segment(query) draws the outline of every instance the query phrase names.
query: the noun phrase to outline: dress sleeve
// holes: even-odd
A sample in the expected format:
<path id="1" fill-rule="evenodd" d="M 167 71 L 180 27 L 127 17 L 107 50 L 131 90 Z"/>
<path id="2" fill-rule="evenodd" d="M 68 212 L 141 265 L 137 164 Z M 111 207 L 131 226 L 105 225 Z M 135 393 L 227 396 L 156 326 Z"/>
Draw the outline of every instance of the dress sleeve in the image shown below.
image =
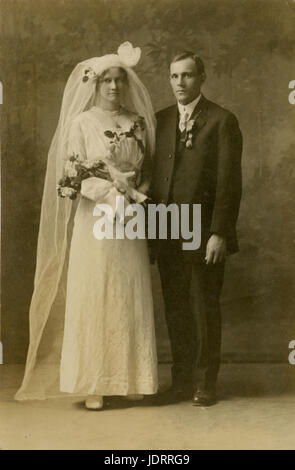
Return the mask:
<path id="1" fill-rule="evenodd" d="M 152 166 L 152 162 L 150 154 L 147 148 L 146 141 L 147 138 L 146 133 L 146 129 L 145 127 L 142 131 L 142 136 L 145 148 L 144 156 L 141 168 L 140 175 L 140 181 L 138 189 L 145 194 L 150 195 L 151 180 Z"/>
<path id="2" fill-rule="evenodd" d="M 67 158 L 74 154 L 77 155 L 78 153 L 80 161 L 86 160 L 87 156 L 86 153 L 85 136 L 81 124 L 80 120 L 76 118 L 72 123 L 69 132 L 67 152 Z"/>

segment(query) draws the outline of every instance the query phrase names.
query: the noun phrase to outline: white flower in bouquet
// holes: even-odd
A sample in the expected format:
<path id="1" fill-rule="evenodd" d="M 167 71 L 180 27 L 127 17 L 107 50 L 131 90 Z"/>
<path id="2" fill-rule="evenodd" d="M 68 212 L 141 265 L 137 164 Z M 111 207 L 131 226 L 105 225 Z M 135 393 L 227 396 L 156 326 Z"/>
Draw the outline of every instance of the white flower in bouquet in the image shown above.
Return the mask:
<path id="1" fill-rule="evenodd" d="M 70 177 L 76 177 L 77 175 L 78 174 L 76 169 L 72 167 L 73 168 L 69 168 L 68 172 L 67 170 L 67 175 Z"/>
<path id="2" fill-rule="evenodd" d="M 82 162 L 84 163 L 82 164 L 84 168 L 89 169 L 91 169 L 98 163 L 94 161 L 84 161 L 86 162 Z"/>
<path id="3" fill-rule="evenodd" d="M 72 188 L 64 187 L 62 188 L 61 189 L 61 196 L 64 197 L 69 197 L 73 196 L 76 192 L 76 190 Z"/>
<path id="4" fill-rule="evenodd" d="M 93 163 L 93 165 L 97 165 L 102 163 L 102 162 L 101 158 L 98 158 L 92 161 Z"/>

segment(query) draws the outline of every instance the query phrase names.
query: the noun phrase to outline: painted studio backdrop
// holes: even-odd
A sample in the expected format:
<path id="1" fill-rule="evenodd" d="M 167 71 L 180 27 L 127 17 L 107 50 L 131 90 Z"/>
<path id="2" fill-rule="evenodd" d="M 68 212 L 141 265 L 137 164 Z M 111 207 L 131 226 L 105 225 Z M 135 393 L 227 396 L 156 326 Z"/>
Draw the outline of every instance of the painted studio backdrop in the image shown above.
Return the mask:
<path id="1" fill-rule="evenodd" d="M 288 361 L 288 343 L 295 338 L 295 288 L 294 215 L 295 147 L 294 136 L 295 106 L 288 102 L 288 83 L 295 78 L 294 48 L 295 40 L 295 2 L 279 0 L 108 0 L 2 0 L 1 76 L 4 86 L 4 99 L 2 121 L 2 292 L 1 335 L 6 363 L 24 363 L 29 337 L 28 312 L 32 292 L 41 198 L 48 150 L 57 122 L 64 85 L 73 67 L 84 59 L 116 51 L 119 44 L 127 40 L 143 49 L 142 59 L 136 70 L 150 92 L 156 111 L 175 102 L 170 87 L 167 67 L 172 53 L 184 49 L 193 50 L 204 59 L 208 78 L 202 91 L 210 99 L 233 111 L 238 117 L 244 138 L 243 167 L 243 196 L 238 226 L 240 252 L 228 261 L 222 299 L 223 325 L 223 361 Z M 169 360 L 170 354 L 157 268 L 152 267 L 159 358 L 163 361 Z"/>

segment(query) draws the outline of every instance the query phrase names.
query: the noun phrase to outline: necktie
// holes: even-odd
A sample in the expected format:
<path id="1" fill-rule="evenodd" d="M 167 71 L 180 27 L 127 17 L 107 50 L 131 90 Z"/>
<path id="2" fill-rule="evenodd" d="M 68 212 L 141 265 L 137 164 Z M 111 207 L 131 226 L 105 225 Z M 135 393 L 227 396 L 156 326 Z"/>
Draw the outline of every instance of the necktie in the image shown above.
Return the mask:
<path id="1" fill-rule="evenodd" d="M 183 112 L 185 113 L 181 114 L 179 124 L 179 128 L 181 132 L 184 132 L 185 128 L 186 130 L 187 123 L 189 119 L 189 114 L 187 112 Z"/>

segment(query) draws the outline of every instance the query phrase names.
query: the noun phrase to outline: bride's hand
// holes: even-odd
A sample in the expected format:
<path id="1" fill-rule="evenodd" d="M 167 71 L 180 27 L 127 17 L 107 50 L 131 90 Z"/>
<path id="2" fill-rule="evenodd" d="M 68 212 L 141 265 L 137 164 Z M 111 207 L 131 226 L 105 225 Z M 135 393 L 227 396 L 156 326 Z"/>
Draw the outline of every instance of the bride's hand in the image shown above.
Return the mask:
<path id="1" fill-rule="evenodd" d="M 126 188 L 124 184 L 120 181 L 115 179 L 113 182 L 113 183 L 115 187 L 120 193 L 125 194 L 126 192 Z"/>

